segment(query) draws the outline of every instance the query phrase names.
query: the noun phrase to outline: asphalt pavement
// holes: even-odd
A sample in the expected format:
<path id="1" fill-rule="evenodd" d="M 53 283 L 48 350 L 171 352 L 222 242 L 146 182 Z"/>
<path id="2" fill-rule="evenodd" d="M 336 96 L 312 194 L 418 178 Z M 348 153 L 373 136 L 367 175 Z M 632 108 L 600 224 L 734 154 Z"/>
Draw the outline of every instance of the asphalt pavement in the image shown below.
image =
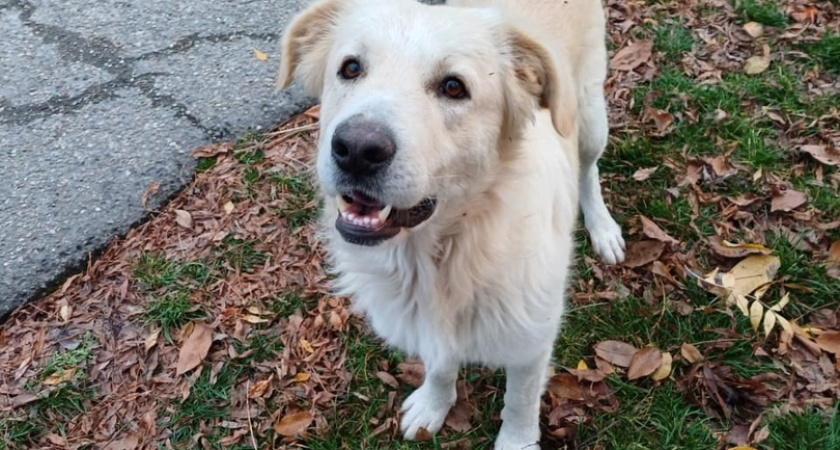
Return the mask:
<path id="1" fill-rule="evenodd" d="M 308 3 L 304 0 L 0 0 L 0 317 L 55 285 L 67 274 L 84 266 L 88 257 L 147 217 L 140 198 L 152 182 L 161 186 L 146 207 L 157 208 L 191 180 L 195 163 L 189 155 L 192 149 L 211 142 L 233 139 L 244 132 L 266 130 L 314 103 L 295 88 L 278 93 L 274 86 L 281 34 L 290 17 Z M 269 56 L 265 62 L 255 57 L 255 49 Z"/>

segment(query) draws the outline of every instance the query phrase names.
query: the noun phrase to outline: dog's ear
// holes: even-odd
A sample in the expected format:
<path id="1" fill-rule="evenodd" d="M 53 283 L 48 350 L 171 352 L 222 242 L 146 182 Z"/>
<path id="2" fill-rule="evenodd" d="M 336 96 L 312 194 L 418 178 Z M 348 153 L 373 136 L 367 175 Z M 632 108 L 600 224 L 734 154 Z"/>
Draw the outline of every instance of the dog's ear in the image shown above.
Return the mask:
<path id="1" fill-rule="evenodd" d="M 326 65 L 336 21 L 342 4 L 341 0 L 321 0 L 309 6 L 295 17 L 288 26 L 282 40 L 282 50 L 281 63 L 276 84 L 281 89 L 288 87 L 296 78 L 307 94 L 315 97 L 319 96 L 323 87 Z"/>
<path id="2" fill-rule="evenodd" d="M 556 130 L 561 136 L 570 137 L 577 129 L 577 101 L 570 72 L 567 66 L 558 61 L 554 54 L 532 37 L 520 29 L 514 28 L 507 31 L 507 40 L 510 53 L 513 75 L 519 88 L 527 95 L 527 103 L 523 104 L 515 99 L 509 99 L 510 114 L 522 117 L 533 117 L 533 103 L 535 99 L 539 106 L 550 109 L 553 124 Z"/>

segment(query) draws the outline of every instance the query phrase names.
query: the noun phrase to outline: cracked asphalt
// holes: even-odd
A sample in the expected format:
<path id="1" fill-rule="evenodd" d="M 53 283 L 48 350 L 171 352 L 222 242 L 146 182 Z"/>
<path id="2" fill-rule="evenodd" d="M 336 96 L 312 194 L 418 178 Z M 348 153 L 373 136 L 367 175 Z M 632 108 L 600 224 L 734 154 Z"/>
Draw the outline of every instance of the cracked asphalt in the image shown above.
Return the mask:
<path id="1" fill-rule="evenodd" d="M 151 0 L 137 3 L 121 0 L 0 0 L 0 123 L 0 317 L 59 283 L 63 276 L 83 266 L 89 257 L 146 217 L 140 198 L 152 182 L 161 186 L 145 206 L 154 210 L 189 182 L 195 166 L 189 151 L 210 142 L 230 139 L 249 131 L 264 130 L 315 103 L 295 88 L 278 93 L 273 87 L 281 34 L 290 17 L 308 2 L 304 0 Z M 270 56 L 267 62 L 255 59 L 254 48 Z"/>

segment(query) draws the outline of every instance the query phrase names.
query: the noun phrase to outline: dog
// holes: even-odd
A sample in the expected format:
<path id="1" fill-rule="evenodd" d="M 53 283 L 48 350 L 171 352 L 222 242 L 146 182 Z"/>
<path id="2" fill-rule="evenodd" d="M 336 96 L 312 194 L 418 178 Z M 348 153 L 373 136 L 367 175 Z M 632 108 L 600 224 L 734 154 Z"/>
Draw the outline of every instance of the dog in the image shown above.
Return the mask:
<path id="1" fill-rule="evenodd" d="M 316 172 L 324 202 L 321 227 L 338 294 L 351 297 L 353 307 L 387 343 L 421 359 L 425 367 L 425 382 L 403 402 L 400 427 L 408 441 L 439 431 L 456 397 L 456 379 L 460 365 L 472 363 L 504 368 L 507 378 L 501 427 L 494 444 L 496 450 L 538 449 L 540 398 L 544 391 L 554 343 L 564 310 L 564 294 L 574 251 L 573 235 L 580 203 L 594 251 L 607 263 L 621 262 L 625 252 L 621 231 L 602 200 L 596 163 L 607 145 L 608 126 L 603 87 L 606 75 L 605 19 L 600 0 L 450 0 L 446 6 L 430 6 L 410 0 L 318 0 L 294 18 L 283 35 L 278 85 L 284 89 L 294 81 L 321 102 Z"/>

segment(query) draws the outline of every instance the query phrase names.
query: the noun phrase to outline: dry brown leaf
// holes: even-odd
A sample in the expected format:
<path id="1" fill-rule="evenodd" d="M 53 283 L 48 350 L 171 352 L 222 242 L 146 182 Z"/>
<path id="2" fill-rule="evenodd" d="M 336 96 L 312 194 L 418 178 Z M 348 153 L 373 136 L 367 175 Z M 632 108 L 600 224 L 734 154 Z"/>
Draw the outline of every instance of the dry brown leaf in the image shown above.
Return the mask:
<path id="1" fill-rule="evenodd" d="M 628 380 L 633 380 L 650 375 L 656 371 L 662 364 L 662 354 L 658 349 L 651 347 L 645 347 L 634 354 L 629 365 L 627 375 Z"/>
<path id="2" fill-rule="evenodd" d="M 54 373 L 49 376 L 44 380 L 43 384 L 47 386 L 53 386 L 72 380 L 75 376 L 77 369 L 75 368 L 70 368 L 61 370 Z"/>
<path id="3" fill-rule="evenodd" d="M 140 439 L 135 433 L 114 441 L 111 441 L 108 445 L 104 447 L 104 450 L 132 450 L 136 449 L 139 445 Z"/>
<path id="4" fill-rule="evenodd" d="M 417 430 L 414 441 L 419 442 L 427 442 L 432 440 L 433 436 L 431 432 L 429 432 L 426 428 L 422 427 L 421 427 Z"/>
<path id="5" fill-rule="evenodd" d="M 191 214 L 187 211 L 177 209 L 174 210 L 175 216 L 175 220 L 178 225 L 186 229 L 193 229 L 193 220 Z"/>
<path id="6" fill-rule="evenodd" d="M 147 353 L 151 349 L 157 344 L 161 329 L 154 329 L 145 339 L 144 344 L 144 348 Z"/>
<path id="7" fill-rule="evenodd" d="M 680 348 L 680 352 L 683 359 L 692 364 L 702 361 L 705 359 L 699 350 L 693 344 L 687 343 L 683 343 Z"/>
<path id="8" fill-rule="evenodd" d="M 625 368 L 629 366 L 633 357 L 639 350 L 630 344 L 613 340 L 607 340 L 595 344 L 594 348 L 596 355 L 606 361 L 607 361 L 616 366 Z"/>
<path id="9" fill-rule="evenodd" d="M 643 181 L 647 180 L 650 176 L 658 170 L 659 166 L 652 167 L 639 169 L 633 174 L 633 179 L 637 181 Z"/>
<path id="10" fill-rule="evenodd" d="M 610 61 L 609 66 L 611 70 L 627 71 L 631 71 L 645 63 L 651 59 L 653 45 L 653 41 L 636 41 L 626 46 L 617 52 Z"/>
<path id="11" fill-rule="evenodd" d="M 662 242 L 654 240 L 647 240 L 643 241 L 626 243 L 626 255 L 623 266 L 634 268 L 643 266 L 658 259 L 662 254 L 666 245 Z"/>
<path id="12" fill-rule="evenodd" d="M 424 366 L 419 360 L 408 360 L 398 364 L 396 368 L 400 373 L 395 377 L 400 381 L 412 387 L 419 388 L 422 384 L 424 380 Z"/>
<path id="13" fill-rule="evenodd" d="M 787 212 L 797 208 L 807 202 L 807 194 L 791 189 L 787 189 L 780 192 L 779 195 L 774 196 L 771 201 L 771 212 L 779 211 L 783 211 Z"/>
<path id="14" fill-rule="evenodd" d="M 549 378 L 548 390 L 557 397 L 562 399 L 579 400 L 583 400 L 584 398 L 585 389 L 573 375 L 568 373 L 561 373 Z"/>
<path id="15" fill-rule="evenodd" d="M 209 326 L 203 323 L 198 322 L 194 323 L 193 330 L 182 346 L 179 355 L 176 372 L 179 376 L 197 367 L 204 359 L 207 355 L 212 344 L 213 332 Z"/>
<path id="16" fill-rule="evenodd" d="M 840 265 L 840 241 L 836 241 L 832 243 L 829 249 L 828 254 L 826 261 L 829 265 Z"/>
<path id="17" fill-rule="evenodd" d="M 746 61 L 744 67 L 745 73 L 752 75 L 759 74 L 767 70 L 770 66 L 771 58 L 769 46 L 765 44 L 763 47 L 763 54 L 750 57 Z"/>
<path id="18" fill-rule="evenodd" d="M 399 388 L 399 383 L 395 377 L 389 373 L 384 371 L 378 371 L 376 374 L 377 377 L 387 385 L 395 389 Z"/>
<path id="19" fill-rule="evenodd" d="M 823 145 L 803 145 L 798 149 L 801 151 L 809 154 L 820 163 L 831 166 L 836 166 L 840 165 L 840 151 L 836 148 L 830 147 Z"/>
<path id="20" fill-rule="evenodd" d="M 678 244 L 679 241 L 670 236 L 651 220 L 642 215 L 638 215 L 639 218 L 642 224 L 642 230 L 645 236 L 662 242 L 674 244 Z"/>
<path id="21" fill-rule="evenodd" d="M 840 356 L 840 332 L 823 332 L 818 336 L 816 340 L 816 344 L 823 350 L 830 353 Z"/>
<path id="22" fill-rule="evenodd" d="M 444 423 L 455 432 L 464 433 L 471 429 L 470 419 L 472 414 L 469 406 L 466 401 L 459 399 L 453 407 L 449 410 Z"/>
<path id="23" fill-rule="evenodd" d="M 303 382 L 308 381 L 311 377 L 312 376 L 308 373 L 304 372 L 301 372 L 296 374 L 294 378 L 296 382 Z"/>
<path id="24" fill-rule="evenodd" d="M 244 321 L 251 324 L 258 324 L 269 323 L 270 321 L 271 320 L 267 319 L 251 314 L 245 314 L 240 317 L 243 321 Z"/>
<path id="25" fill-rule="evenodd" d="M 660 381 L 665 379 L 669 377 L 671 373 L 673 359 L 672 355 L 668 352 L 662 352 L 662 360 L 660 365 L 658 369 L 651 375 L 651 379 L 655 381 Z"/>
<path id="26" fill-rule="evenodd" d="M 278 422 L 273 427 L 274 431 L 282 436 L 293 437 L 303 435 L 313 420 L 313 416 L 307 411 L 302 411 L 295 413 L 286 415 Z"/>
<path id="27" fill-rule="evenodd" d="M 772 253 L 772 250 L 760 244 L 748 243 L 732 243 L 719 236 L 712 236 L 707 239 L 711 249 L 714 253 L 727 258 L 741 258 L 753 254 L 757 254 L 768 255 Z"/>
<path id="28" fill-rule="evenodd" d="M 268 378 L 258 381 L 251 386 L 248 393 L 248 398 L 252 399 L 262 397 L 265 393 L 270 385 L 273 378 L 273 373 Z"/>

